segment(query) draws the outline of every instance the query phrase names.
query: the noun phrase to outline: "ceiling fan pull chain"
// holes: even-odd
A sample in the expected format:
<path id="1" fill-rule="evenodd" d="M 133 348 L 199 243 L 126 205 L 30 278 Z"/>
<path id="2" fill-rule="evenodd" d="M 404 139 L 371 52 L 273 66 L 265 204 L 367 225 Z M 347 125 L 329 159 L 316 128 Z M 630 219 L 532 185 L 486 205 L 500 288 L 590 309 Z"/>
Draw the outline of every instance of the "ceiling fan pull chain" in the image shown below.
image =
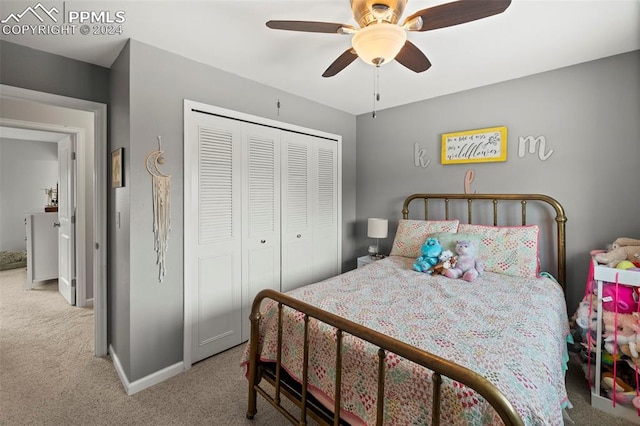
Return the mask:
<path id="1" fill-rule="evenodd" d="M 380 99 L 379 86 L 379 66 L 375 66 L 374 69 L 374 91 L 373 108 L 372 117 L 376 119 L 376 111 L 377 103 Z"/>
<path id="2" fill-rule="evenodd" d="M 375 73 L 375 69 L 374 69 L 373 96 L 373 105 L 372 118 L 376 118 L 376 90 Z"/>
<path id="3" fill-rule="evenodd" d="M 375 73 L 376 85 L 376 101 L 380 101 L 380 92 L 379 73 L 379 66 L 377 66 L 375 67 L 376 71 Z"/>

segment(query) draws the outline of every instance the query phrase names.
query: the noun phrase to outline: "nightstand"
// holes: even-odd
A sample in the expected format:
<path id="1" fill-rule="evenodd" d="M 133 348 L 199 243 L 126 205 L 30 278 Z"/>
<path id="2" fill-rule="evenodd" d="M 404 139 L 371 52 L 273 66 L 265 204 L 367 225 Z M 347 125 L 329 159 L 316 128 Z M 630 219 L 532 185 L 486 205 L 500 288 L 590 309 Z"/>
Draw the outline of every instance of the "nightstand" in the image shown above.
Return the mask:
<path id="1" fill-rule="evenodd" d="M 373 257 L 370 255 L 366 255 L 357 258 L 357 268 L 361 268 L 367 265 L 376 261 L 376 260 L 380 260 L 384 258 L 385 257 L 378 257 L 380 258 Z"/>

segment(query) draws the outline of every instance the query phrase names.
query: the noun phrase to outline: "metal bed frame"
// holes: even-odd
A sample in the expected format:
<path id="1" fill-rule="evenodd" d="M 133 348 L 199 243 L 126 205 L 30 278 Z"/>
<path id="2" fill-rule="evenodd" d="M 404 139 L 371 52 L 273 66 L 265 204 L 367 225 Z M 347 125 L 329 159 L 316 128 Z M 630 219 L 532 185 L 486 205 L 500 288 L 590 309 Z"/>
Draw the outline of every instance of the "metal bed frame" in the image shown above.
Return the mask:
<path id="1" fill-rule="evenodd" d="M 257 394 L 261 396 L 294 424 L 306 425 L 308 416 L 321 424 L 328 425 L 347 424 L 339 416 L 341 406 L 342 348 L 342 338 L 344 333 L 355 336 L 378 347 L 378 384 L 376 425 L 382 425 L 384 417 L 385 356 L 387 352 L 391 352 L 433 371 L 433 387 L 432 425 L 440 425 L 440 406 L 442 375 L 454 380 L 474 390 L 490 403 L 507 426 L 524 424 L 518 413 L 506 397 L 484 377 L 460 365 L 348 320 L 273 290 L 268 289 L 260 292 L 254 300 L 250 317 L 251 325 L 248 381 L 249 385 L 247 418 L 252 419 L 257 411 Z M 562 205 L 551 197 L 539 194 L 412 194 L 405 199 L 402 211 L 404 220 L 409 218 L 409 203 L 420 198 L 424 201 L 424 218 L 429 219 L 430 204 L 435 200 L 444 203 L 445 219 L 450 219 L 450 201 L 455 200 L 467 200 L 467 223 L 473 223 L 473 210 L 476 200 L 490 200 L 493 204 L 493 226 L 498 225 L 498 206 L 500 202 L 519 202 L 521 206 L 521 225 L 527 225 L 527 202 L 532 201 L 540 202 L 552 207 L 555 212 L 557 264 L 557 280 L 565 291 L 566 277 L 566 242 L 565 227 L 566 217 Z M 336 351 L 335 405 L 331 411 L 315 400 L 308 390 L 309 346 L 309 322 L 311 318 L 337 328 Z M 284 305 L 304 314 L 304 338 L 302 384 L 292 381 L 281 366 L 282 339 L 282 314 Z M 272 299 L 278 303 L 278 350 L 275 364 L 260 363 L 259 338 L 260 307 L 264 299 Z M 283 395 L 300 409 L 298 418 L 282 405 Z M 263 378 L 274 388 L 270 391 L 259 385 Z"/>

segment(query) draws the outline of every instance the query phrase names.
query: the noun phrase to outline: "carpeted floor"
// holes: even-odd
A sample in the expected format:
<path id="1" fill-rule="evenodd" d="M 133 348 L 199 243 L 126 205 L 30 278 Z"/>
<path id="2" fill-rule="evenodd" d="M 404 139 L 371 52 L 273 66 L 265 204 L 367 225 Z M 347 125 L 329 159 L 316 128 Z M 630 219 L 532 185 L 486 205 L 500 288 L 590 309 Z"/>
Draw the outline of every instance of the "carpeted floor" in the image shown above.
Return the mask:
<path id="1" fill-rule="evenodd" d="M 194 365 L 189 371 L 131 396 L 126 396 L 109 357 L 97 358 L 93 356 L 93 310 L 69 307 L 57 290 L 57 281 L 48 281 L 30 291 L 22 290 L 27 271 L 23 268 L 0 272 L 0 425 L 240 425 L 273 426 L 290 424 L 274 409 L 258 398 L 258 413 L 253 421 L 245 419 L 247 384 L 238 365 L 243 346 L 239 346 Z M 589 394 L 586 383 L 578 365 L 573 363 L 566 379 L 569 397 L 575 408 L 568 412 L 576 425 L 626 425 L 631 423 L 607 415 L 590 407 Z"/>

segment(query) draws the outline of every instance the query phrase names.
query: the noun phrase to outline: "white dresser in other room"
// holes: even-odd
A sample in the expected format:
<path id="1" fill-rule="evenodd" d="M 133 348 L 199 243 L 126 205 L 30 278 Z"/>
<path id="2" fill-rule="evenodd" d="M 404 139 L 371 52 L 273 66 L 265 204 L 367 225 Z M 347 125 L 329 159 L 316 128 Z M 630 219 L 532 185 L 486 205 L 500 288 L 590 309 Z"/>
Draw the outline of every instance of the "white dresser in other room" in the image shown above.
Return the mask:
<path id="1" fill-rule="evenodd" d="M 43 213 L 29 214 L 25 216 L 27 251 L 27 272 L 26 289 L 32 288 L 35 282 L 58 278 L 58 212 L 51 212 L 49 213 Z"/>

